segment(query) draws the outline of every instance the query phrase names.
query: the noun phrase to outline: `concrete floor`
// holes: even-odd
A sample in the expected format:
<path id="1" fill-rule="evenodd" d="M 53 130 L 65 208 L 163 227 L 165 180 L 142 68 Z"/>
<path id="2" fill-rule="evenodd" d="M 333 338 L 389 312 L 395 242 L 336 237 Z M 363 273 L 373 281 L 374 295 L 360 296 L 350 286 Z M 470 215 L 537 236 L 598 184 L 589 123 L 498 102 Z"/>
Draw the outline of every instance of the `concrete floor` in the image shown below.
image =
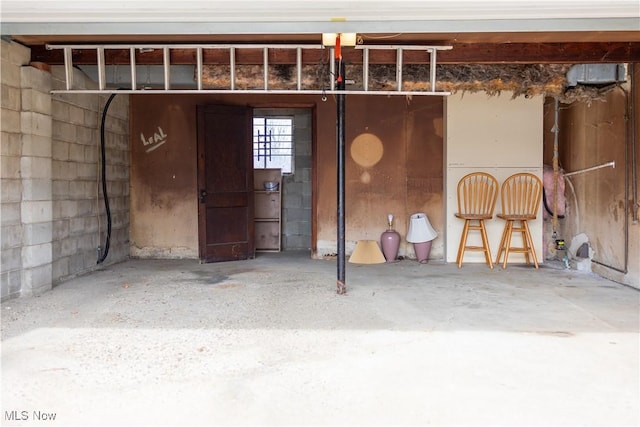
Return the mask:
<path id="1" fill-rule="evenodd" d="M 548 262 L 539 270 L 517 265 L 491 270 L 484 265 L 421 265 L 412 260 L 380 265 L 347 265 L 347 296 L 336 295 L 336 261 L 311 260 L 306 253 L 261 254 L 256 260 L 203 265 L 191 260 L 162 261 L 130 260 L 63 284 L 40 297 L 11 300 L 2 304 L 2 425 L 281 425 L 285 424 L 350 425 L 640 425 L 640 295 L 638 291 L 582 272 L 570 271 Z M 55 416 L 55 421 L 42 421 L 42 415 Z"/>

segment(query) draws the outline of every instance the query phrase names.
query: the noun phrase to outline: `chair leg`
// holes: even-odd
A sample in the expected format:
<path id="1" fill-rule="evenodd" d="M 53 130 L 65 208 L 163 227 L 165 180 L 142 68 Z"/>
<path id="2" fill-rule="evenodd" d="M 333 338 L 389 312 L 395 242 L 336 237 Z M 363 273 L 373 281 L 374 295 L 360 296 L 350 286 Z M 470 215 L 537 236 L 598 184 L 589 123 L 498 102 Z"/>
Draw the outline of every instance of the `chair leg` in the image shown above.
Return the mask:
<path id="1" fill-rule="evenodd" d="M 522 221 L 523 228 L 525 231 L 527 243 L 529 250 L 531 253 L 536 270 L 537 269 L 539 268 L 537 260 L 537 255 L 535 251 L 535 249 L 528 225 L 528 222 L 525 220 Z M 528 257 L 528 252 L 527 255 Z"/>
<path id="2" fill-rule="evenodd" d="M 503 269 L 506 269 L 510 249 L 511 245 L 512 236 L 513 228 L 513 220 L 508 220 L 507 222 L 507 226 L 505 248 L 504 256 Z"/>
<path id="3" fill-rule="evenodd" d="M 456 262 L 458 266 L 458 268 L 461 268 L 461 266 L 465 250 L 469 227 L 470 220 L 466 219 L 464 224 L 463 231 L 461 236 L 459 248 Z"/>
<path id="4" fill-rule="evenodd" d="M 500 264 L 500 260 L 504 250 L 505 246 L 506 237 L 508 229 L 508 221 L 506 221 L 505 224 L 502 235 L 498 250 L 497 257 L 495 263 L 496 264 Z"/>
<path id="5" fill-rule="evenodd" d="M 480 229 L 483 245 L 485 258 L 487 263 L 490 267 L 491 268 L 493 268 L 493 264 L 492 262 L 490 249 L 487 236 L 484 220 L 480 219 L 479 221 Z"/>
<path id="6" fill-rule="evenodd" d="M 526 222 L 525 220 L 520 220 L 520 226 L 518 229 L 521 233 L 522 240 L 523 244 L 523 251 L 525 259 L 525 263 L 528 265 L 531 264 L 529 239 L 527 235 L 525 226 Z"/>

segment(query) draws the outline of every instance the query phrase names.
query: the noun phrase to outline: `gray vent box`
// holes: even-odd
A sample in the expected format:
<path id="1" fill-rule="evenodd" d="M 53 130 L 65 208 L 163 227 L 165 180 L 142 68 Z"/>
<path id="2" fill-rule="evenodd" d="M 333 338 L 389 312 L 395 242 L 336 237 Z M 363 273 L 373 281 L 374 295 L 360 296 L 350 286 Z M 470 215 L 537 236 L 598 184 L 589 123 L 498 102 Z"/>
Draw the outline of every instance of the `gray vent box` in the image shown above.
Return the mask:
<path id="1" fill-rule="evenodd" d="M 576 86 L 577 84 L 588 85 L 599 85 L 610 84 L 620 82 L 625 82 L 627 73 L 625 64 L 580 64 L 572 66 L 567 74 L 568 86 Z"/>

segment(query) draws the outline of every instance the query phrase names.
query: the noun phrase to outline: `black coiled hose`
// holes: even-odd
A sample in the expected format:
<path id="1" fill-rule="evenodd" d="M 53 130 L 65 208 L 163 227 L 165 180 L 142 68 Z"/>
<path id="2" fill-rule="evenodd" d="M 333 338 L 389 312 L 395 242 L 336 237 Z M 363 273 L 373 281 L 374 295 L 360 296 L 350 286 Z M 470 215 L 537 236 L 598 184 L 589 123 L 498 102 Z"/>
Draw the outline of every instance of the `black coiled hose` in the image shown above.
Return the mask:
<path id="1" fill-rule="evenodd" d="M 117 94 L 113 92 L 108 99 L 103 110 L 101 124 L 101 164 L 102 168 L 101 173 L 102 189 L 106 215 L 107 219 L 107 231 L 104 249 L 101 253 L 97 261 L 97 264 L 101 264 L 106 258 L 109 252 L 112 223 L 109 201 L 107 191 L 106 168 L 105 130 L 105 123 L 109 106 Z"/>

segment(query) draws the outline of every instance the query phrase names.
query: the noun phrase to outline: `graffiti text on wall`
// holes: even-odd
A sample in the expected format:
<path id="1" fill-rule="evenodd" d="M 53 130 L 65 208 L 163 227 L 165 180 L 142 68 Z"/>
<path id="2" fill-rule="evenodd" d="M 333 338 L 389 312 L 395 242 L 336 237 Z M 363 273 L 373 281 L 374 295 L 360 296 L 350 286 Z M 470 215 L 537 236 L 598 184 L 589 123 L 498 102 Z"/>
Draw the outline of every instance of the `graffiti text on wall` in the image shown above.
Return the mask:
<path id="1" fill-rule="evenodd" d="M 167 142 L 168 135 L 164 133 L 163 128 L 158 127 L 156 132 L 151 137 L 145 137 L 143 133 L 140 133 L 140 137 L 144 146 L 147 147 L 146 152 L 148 153 L 156 149 L 162 145 Z"/>

